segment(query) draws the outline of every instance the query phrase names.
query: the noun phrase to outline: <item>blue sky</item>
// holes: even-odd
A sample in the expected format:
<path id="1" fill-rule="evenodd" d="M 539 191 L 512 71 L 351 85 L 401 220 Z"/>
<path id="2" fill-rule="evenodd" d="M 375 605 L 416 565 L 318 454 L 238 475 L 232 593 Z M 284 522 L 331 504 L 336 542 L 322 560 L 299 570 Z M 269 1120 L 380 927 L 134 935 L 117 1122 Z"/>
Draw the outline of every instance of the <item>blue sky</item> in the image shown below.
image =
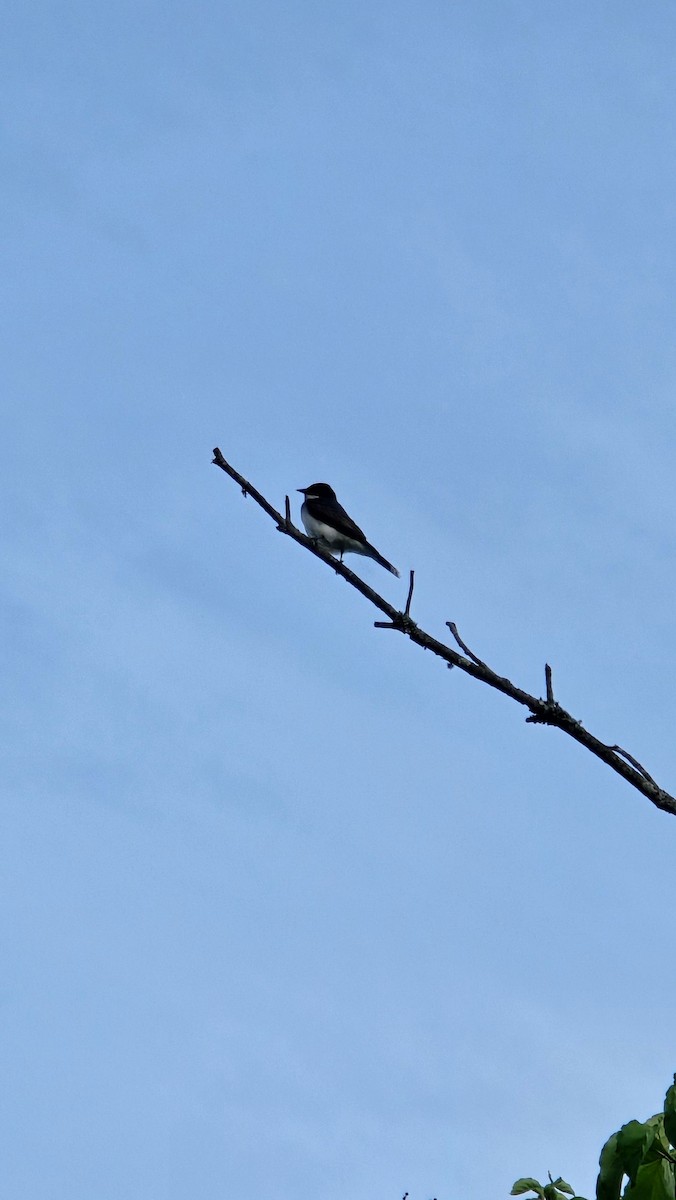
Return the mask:
<path id="1" fill-rule="evenodd" d="M 4 298 L 0 331 L 6 404 L 3 491 L 2 954 L 2 1193 L 26 1200 L 214 1200 L 218 1197 L 350 1200 L 505 1197 L 517 1175 L 562 1173 L 589 1196 L 601 1143 L 622 1121 L 658 1110 L 675 1066 L 668 1012 L 676 981 L 671 942 L 676 823 L 558 732 L 527 726 L 517 706 L 385 632 L 364 600 L 286 538 L 209 463 L 214 445 L 278 506 L 299 487 L 325 478 L 386 557 L 417 577 L 413 616 L 438 637 L 452 619 L 475 652 L 529 691 L 540 692 L 549 660 L 559 700 L 601 738 L 627 746 L 669 791 L 676 788 L 674 663 L 676 364 L 674 257 L 676 18 L 671 4 L 590 3 L 143 3 L 94 6 L 79 1 L 9 7 L 2 35 Z M 403 606 L 407 587 L 367 560 L 354 560 L 364 579 Z"/>

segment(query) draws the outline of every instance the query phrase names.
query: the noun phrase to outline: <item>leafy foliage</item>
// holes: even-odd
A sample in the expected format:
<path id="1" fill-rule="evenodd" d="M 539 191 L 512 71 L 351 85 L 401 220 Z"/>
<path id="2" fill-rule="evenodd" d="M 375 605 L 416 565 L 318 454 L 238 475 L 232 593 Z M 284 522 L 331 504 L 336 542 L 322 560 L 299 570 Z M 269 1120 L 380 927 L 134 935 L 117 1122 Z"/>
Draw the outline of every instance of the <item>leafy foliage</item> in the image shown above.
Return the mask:
<path id="1" fill-rule="evenodd" d="M 532 1177 L 525 1177 L 517 1180 L 513 1186 L 510 1195 L 515 1196 L 520 1195 L 533 1191 L 542 1200 L 568 1200 L 568 1197 L 572 1197 L 576 1200 L 583 1200 L 567 1182 L 560 1177 L 553 1181 L 550 1173 L 548 1184 L 542 1184 Z"/>
<path id="2" fill-rule="evenodd" d="M 601 1151 L 596 1189 L 596 1200 L 654 1200 L 676 1200 L 676 1074 L 673 1083 L 667 1091 L 663 1111 L 642 1122 L 631 1120 L 607 1140 Z M 510 1193 L 514 1196 L 533 1193 L 541 1200 L 566 1200 L 571 1196 L 576 1200 L 582 1200 L 562 1178 L 553 1181 L 550 1174 L 548 1184 L 542 1184 L 534 1178 L 525 1177 L 516 1181 Z"/>

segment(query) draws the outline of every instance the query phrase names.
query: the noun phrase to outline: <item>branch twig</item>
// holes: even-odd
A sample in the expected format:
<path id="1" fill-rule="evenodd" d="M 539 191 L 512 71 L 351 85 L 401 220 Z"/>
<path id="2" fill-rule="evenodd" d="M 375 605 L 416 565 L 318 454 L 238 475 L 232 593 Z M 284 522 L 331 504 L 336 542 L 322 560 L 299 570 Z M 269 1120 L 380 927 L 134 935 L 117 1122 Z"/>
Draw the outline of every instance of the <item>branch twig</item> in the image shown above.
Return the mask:
<path id="1" fill-rule="evenodd" d="M 446 625 L 450 630 L 455 640 L 467 656 L 477 665 L 487 670 L 490 670 L 485 663 L 474 654 L 464 642 L 460 636 L 455 622 L 446 621 Z"/>
<path id="2" fill-rule="evenodd" d="M 409 617 L 414 585 L 414 571 L 410 572 L 409 592 L 404 611 L 398 610 L 341 562 L 334 558 L 292 524 L 289 500 L 286 496 L 284 517 L 245 479 L 224 458 L 219 448 L 215 448 L 213 462 L 237 483 L 245 496 L 250 495 L 275 523 L 278 530 L 287 535 L 329 566 L 386 616 L 388 620 L 375 622 L 376 627 L 398 630 L 416 644 L 433 653 L 447 663 L 506 695 L 529 710 L 528 723 L 550 725 L 560 729 L 609 766 L 661 810 L 676 816 L 676 799 L 656 784 L 645 768 L 634 757 L 617 745 L 605 744 L 589 732 L 554 699 L 550 665 L 545 666 L 546 699 L 535 697 L 495 672 L 469 649 L 461 638 L 454 622 L 446 622 L 463 655 L 427 633 Z"/>

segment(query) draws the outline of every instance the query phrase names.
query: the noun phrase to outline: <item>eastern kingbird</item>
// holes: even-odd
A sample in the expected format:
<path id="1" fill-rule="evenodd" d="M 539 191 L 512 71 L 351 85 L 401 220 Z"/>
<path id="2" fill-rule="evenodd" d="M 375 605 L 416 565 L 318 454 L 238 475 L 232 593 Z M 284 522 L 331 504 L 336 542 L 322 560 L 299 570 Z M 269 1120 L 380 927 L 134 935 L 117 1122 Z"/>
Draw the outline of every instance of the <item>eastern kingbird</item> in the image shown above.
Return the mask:
<path id="1" fill-rule="evenodd" d="M 399 578 L 399 571 L 381 555 L 368 541 L 362 530 L 355 524 L 337 500 L 333 490 L 327 483 L 317 483 L 306 488 L 296 489 L 306 497 L 301 507 L 301 517 L 308 535 L 322 548 L 332 553 L 339 553 L 341 562 L 344 552 L 351 552 L 371 558 Z"/>

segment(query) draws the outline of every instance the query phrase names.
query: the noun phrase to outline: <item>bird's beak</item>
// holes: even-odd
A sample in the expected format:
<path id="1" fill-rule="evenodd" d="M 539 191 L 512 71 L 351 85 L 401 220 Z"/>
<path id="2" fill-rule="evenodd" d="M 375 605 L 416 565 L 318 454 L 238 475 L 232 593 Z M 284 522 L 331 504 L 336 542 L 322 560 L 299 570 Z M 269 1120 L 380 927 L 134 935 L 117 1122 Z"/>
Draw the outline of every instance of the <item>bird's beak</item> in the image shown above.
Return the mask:
<path id="1" fill-rule="evenodd" d="M 307 489 L 304 489 L 300 488 L 302 489 L 295 489 L 299 492 L 303 494 L 305 494 L 305 493 Z"/>

